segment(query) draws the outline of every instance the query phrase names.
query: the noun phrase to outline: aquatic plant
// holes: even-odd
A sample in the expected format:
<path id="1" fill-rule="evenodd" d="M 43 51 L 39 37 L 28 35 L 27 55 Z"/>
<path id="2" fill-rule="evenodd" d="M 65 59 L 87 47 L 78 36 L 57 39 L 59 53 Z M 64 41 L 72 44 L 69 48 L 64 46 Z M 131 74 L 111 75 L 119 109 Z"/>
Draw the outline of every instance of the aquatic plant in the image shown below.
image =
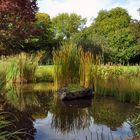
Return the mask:
<path id="1" fill-rule="evenodd" d="M 0 60 L 0 92 L 4 86 L 6 82 L 6 66 L 4 61 Z"/>
<path id="2" fill-rule="evenodd" d="M 131 66 L 114 65 L 110 64 L 104 65 L 101 64 L 101 60 L 100 56 L 93 56 L 93 54 L 89 52 L 84 52 L 82 48 L 78 48 L 75 44 L 69 43 L 64 43 L 60 48 L 59 50 L 53 52 L 54 68 L 54 80 L 56 87 L 57 85 L 56 89 L 60 88 L 64 86 L 68 86 L 68 84 L 80 84 L 81 87 L 90 87 L 94 88 L 95 93 L 106 96 L 106 95 L 110 96 L 114 96 L 119 100 L 125 102 L 138 103 L 140 99 L 140 70 L 139 66 L 129 67 Z"/>
<path id="3" fill-rule="evenodd" d="M 70 83 L 73 83 L 78 82 L 79 78 L 79 71 L 80 61 L 80 57 L 79 55 L 77 46 L 74 44 L 68 43 L 70 44 L 64 43 L 60 48 L 60 49 L 53 52 L 54 71 L 55 74 L 54 77 L 55 86 L 56 84 L 59 88 L 60 87 L 64 86 Z"/>
<path id="4" fill-rule="evenodd" d="M 35 81 L 35 72 L 38 65 L 38 63 L 39 59 L 36 57 L 32 55 L 29 55 L 25 53 L 21 53 L 21 54 L 15 56 L 11 56 L 7 58 L 8 69 L 7 70 L 7 81 L 9 81 L 17 83 L 25 83 Z"/>
<path id="5" fill-rule="evenodd" d="M 130 70 L 130 68 L 129 67 L 119 66 L 112 66 L 109 65 L 105 66 L 101 66 L 98 68 L 97 77 L 97 92 L 101 94 L 101 95 L 108 96 L 114 96 L 121 101 L 125 102 L 138 103 L 140 100 L 140 83 L 139 79 L 140 79 L 139 73 L 140 75 L 139 67 L 135 68 L 135 70 Z"/>
<path id="6" fill-rule="evenodd" d="M 63 87 L 61 86 L 66 86 L 71 83 L 80 83 L 80 85 L 84 87 L 88 87 L 92 86 L 93 80 L 92 82 L 93 67 L 92 67 L 94 64 L 94 58 L 91 52 L 84 52 L 84 51 L 81 47 L 77 47 L 75 44 L 71 43 L 64 43 L 58 50 L 54 51 L 53 52 L 54 71 L 54 81 L 57 89 Z"/>
<path id="7" fill-rule="evenodd" d="M 20 134 L 22 134 L 21 130 L 17 131 L 12 131 L 8 130 L 8 127 L 12 126 L 15 124 L 11 121 L 8 121 L 8 116 L 11 114 L 6 113 L 2 112 L 4 113 L 0 113 L 0 138 L 1 140 L 14 139 L 19 140 L 21 139 L 17 136 Z"/>
<path id="8" fill-rule="evenodd" d="M 84 86 L 85 87 L 91 87 L 93 82 L 92 80 L 94 80 L 93 77 L 94 73 L 93 75 L 93 68 L 94 60 L 93 56 L 90 52 L 86 52 L 86 54 L 81 48 L 80 53 L 80 70 L 79 68 L 80 72 L 80 85 Z"/>

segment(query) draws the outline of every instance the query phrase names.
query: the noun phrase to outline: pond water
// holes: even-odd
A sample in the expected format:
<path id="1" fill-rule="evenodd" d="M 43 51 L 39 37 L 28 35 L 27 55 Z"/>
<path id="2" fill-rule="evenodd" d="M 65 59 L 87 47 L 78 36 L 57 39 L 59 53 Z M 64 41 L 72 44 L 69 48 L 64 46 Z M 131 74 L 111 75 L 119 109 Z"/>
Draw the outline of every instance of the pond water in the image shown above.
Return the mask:
<path id="1" fill-rule="evenodd" d="M 107 97 L 105 98 L 97 97 L 87 101 L 87 99 L 74 101 L 63 102 L 59 99 L 59 95 L 53 91 L 53 84 L 39 83 L 41 84 L 31 84 L 20 86 L 14 85 L 16 86 L 8 86 L 7 91 L 3 96 L 5 102 L 1 106 L 1 110 L 10 112 L 13 114 L 11 118 L 14 119 L 13 115 L 17 116 L 16 117 L 14 123 L 14 127 L 17 129 L 23 129 L 26 133 L 22 135 L 22 140 L 126 140 L 129 138 L 133 138 L 134 132 L 131 126 L 133 124 L 129 121 L 130 115 L 135 111 L 135 105 L 126 103 L 121 103 L 112 98 Z"/>

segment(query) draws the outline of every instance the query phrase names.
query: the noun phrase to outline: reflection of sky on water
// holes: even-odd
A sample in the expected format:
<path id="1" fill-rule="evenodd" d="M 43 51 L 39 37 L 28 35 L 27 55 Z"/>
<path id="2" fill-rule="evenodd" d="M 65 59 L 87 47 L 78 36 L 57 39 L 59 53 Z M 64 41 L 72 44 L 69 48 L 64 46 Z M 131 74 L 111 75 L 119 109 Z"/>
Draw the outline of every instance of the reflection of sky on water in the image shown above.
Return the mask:
<path id="1" fill-rule="evenodd" d="M 124 122 L 121 127 L 120 127 L 113 131 L 114 130 L 110 131 L 112 130 L 108 127 L 104 125 L 99 124 L 95 124 L 93 119 L 91 119 L 91 120 L 89 128 L 81 128 L 80 130 L 76 130 L 76 129 L 68 133 L 69 134 L 64 134 L 64 135 L 59 132 L 57 132 L 53 129 L 52 129 L 51 125 L 52 119 L 52 115 L 49 111 L 48 116 L 48 117 L 44 119 L 36 119 L 36 121 L 34 123 L 34 127 L 35 127 L 37 131 L 35 135 L 35 140 L 110 140 L 114 139 L 121 140 L 125 140 L 130 136 L 134 135 L 133 134 L 132 129 L 131 131 L 130 126 L 128 123 Z"/>

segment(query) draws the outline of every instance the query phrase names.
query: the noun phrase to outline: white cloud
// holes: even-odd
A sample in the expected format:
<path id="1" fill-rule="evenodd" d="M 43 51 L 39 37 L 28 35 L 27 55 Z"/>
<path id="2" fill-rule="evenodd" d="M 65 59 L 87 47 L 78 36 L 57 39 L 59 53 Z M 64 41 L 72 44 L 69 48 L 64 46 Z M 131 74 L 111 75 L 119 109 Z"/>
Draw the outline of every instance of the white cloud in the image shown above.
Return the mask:
<path id="1" fill-rule="evenodd" d="M 38 0 L 38 5 L 40 9 L 39 11 L 41 12 L 45 12 L 49 14 L 52 17 L 56 16 L 59 13 L 65 12 L 72 13 L 74 12 L 81 15 L 83 17 L 87 17 L 88 19 L 88 20 L 93 17 L 95 18 L 100 10 L 105 9 L 111 9 L 111 8 L 119 6 L 124 8 L 128 10 L 129 13 L 132 17 L 133 18 L 139 19 L 140 17 L 138 14 L 137 9 L 140 8 L 140 0 L 117 0 L 119 1 L 113 0 Z"/>

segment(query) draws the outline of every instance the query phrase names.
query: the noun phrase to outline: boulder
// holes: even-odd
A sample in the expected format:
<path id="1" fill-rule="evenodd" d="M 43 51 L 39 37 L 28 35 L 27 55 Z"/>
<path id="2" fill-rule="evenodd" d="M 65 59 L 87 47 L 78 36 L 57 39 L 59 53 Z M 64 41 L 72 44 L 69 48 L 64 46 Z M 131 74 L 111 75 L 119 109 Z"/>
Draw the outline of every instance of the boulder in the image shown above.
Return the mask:
<path id="1" fill-rule="evenodd" d="M 69 90 L 65 87 L 61 89 L 60 88 L 59 92 L 61 100 L 69 100 L 82 99 L 83 97 L 83 99 L 87 98 L 91 98 L 93 95 L 93 90 L 89 88 L 85 88 L 79 91 L 74 91 L 76 92 L 67 91 Z"/>

